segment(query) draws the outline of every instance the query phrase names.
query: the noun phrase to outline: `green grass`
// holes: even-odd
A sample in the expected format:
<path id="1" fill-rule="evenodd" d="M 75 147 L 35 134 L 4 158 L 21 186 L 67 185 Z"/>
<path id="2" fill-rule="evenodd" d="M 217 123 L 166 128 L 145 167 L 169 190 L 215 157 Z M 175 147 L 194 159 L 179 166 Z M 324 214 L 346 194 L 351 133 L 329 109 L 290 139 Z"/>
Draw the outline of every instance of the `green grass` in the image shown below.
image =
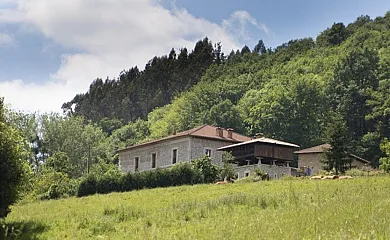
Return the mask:
<path id="1" fill-rule="evenodd" d="M 13 228 L 14 235 L 26 239 L 390 239 L 390 177 L 366 177 L 350 180 L 285 180 L 225 185 L 202 185 L 155 189 L 95 196 L 36 202 L 14 207 L 6 222 L 9 229 Z"/>

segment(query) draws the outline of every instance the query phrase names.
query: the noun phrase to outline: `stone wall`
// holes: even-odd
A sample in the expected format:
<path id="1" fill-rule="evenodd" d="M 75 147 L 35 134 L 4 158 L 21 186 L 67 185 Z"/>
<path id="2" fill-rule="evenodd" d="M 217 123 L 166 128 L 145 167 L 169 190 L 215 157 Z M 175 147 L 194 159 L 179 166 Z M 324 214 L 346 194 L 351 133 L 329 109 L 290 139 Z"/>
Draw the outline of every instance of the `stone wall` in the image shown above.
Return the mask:
<path id="1" fill-rule="evenodd" d="M 222 157 L 223 151 L 217 151 L 215 150 L 221 147 L 233 144 L 232 142 L 227 142 L 214 140 L 210 139 L 200 138 L 193 137 L 191 141 L 191 159 L 196 159 L 201 157 L 205 155 L 205 149 L 210 149 L 211 151 L 211 158 L 213 159 L 213 163 L 217 164 L 218 166 L 222 166 Z"/>
<path id="2" fill-rule="evenodd" d="M 135 172 L 135 157 L 139 157 L 139 162 L 138 171 L 144 171 L 152 169 L 152 153 L 156 153 L 156 168 L 165 168 L 173 166 L 172 163 L 172 150 L 177 148 L 178 154 L 177 161 L 189 162 L 191 160 L 199 158 L 205 155 L 205 150 L 207 149 L 211 150 L 211 157 L 214 163 L 222 167 L 222 152 L 216 150 L 217 148 L 232 144 L 231 142 L 220 141 L 216 140 L 193 137 L 188 136 L 178 139 L 160 142 L 139 147 L 125 151 L 119 153 L 119 166 L 122 171 L 127 172 Z"/>
<path id="3" fill-rule="evenodd" d="M 122 171 L 127 172 L 135 172 L 135 158 L 139 156 L 139 163 L 138 170 L 143 171 L 152 169 L 152 153 L 156 153 L 156 168 L 166 168 L 172 166 L 172 153 L 173 149 L 177 149 L 177 162 L 182 161 L 186 162 L 190 161 L 190 137 L 181 138 L 168 141 L 164 141 L 153 144 L 142 146 L 134 149 L 130 149 L 119 153 L 119 167 Z"/>
<path id="4" fill-rule="evenodd" d="M 238 178 L 241 178 L 249 176 L 253 171 L 254 173 L 255 168 L 258 168 L 262 170 L 268 174 L 271 179 L 277 179 L 282 177 L 286 175 L 291 176 L 291 168 L 289 167 L 273 165 L 262 164 L 258 164 L 256 165 L 252 165 L 238 166 L 240 167 L 235 166 L 234 169 L 238 175 Z"/>
<path id="5" fill-rule="evenodd" d="M 304 154 L 299 154 L 298 161 L 298 167 L 308 167 L 312 168 L 312 175 L 318 174 L 324 167 L 324 163 L 322 162 L 325 158 L 325 154 L 323 153 L 308 153 Z M 365 163 L 360 161 L 354 158 L 351 164 L 352 168 L 355 168 L 362 169 L 367 166 Z M 345 165 L 348 167 L 349 169 L 349 165 Z"/>
<path id="6" fill-rule="evenodd" d="M 323 169 L 324 165 L 322 162 L 323 161 L 325 157 L 324 153 L 308 153 L 304 154 L 299 154 L 298 159 L 298 168 L 305 167 L 309 167 L 312 169 L 311 173 L 312 175 L 317 174 Z"/>

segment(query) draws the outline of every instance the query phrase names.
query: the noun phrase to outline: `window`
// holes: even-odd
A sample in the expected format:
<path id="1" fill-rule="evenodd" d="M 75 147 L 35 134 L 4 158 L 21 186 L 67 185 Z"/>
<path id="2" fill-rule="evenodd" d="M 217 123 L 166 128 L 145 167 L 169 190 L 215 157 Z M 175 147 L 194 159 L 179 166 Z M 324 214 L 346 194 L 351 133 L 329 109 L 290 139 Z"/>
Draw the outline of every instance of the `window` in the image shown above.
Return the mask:
<path id="1" fill-rule="evenodd" d="M 204 149 L 204 154 L 209 157 L 211 157 L 211 153 L 212 153 L 211 149 L 206 149 L 208 148 Z"/>
<path id="2" fill-rule="evenodd" d="M 156 168 L 156 153 L 152 153 L 151 158 L 151 160 L 152 168 Z"/>
<path id="3" fill-rule="evenodd" d="M 139 157 L 135 157 L 134 159 L 135 171 L 137 171 L 139 167 Z"/>
<path id="4" fill-rule="evenodd" d="M 244 172 L 244 176 L 247 177 L 251 176 L 250 175 L 250 173 L 251 172 L 248 171 Z"/>
<path id="5" fill-rule="evenodd" d="M 177 149 L 173 149 L 172 152 L 172 164 L 175 164 L 177 161 Z"/>

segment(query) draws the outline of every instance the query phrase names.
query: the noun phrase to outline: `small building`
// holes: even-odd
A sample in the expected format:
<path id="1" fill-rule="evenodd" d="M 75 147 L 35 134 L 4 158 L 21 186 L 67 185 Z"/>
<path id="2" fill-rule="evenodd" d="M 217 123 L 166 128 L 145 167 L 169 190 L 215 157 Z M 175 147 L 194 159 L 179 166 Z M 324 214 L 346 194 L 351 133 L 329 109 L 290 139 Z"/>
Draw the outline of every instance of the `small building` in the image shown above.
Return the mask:
<path id="1" fill-rule="evenodd" d="M 310 168 L 311 174 L 317 174 L 324 169 L 325 165 L 324 166 L 324 161 L 326 157 L 324 152 L 331 147 L 328 143 L 300 150 L 295 152 L 298 156 L 298 168 L 306 168 L 304 169 Z M 371 162 L 367 160 L 353 154 L 349 154 L 352 159 L 353 159 L 350 165 L 346 166 L 347 169 L 354 168 L 361 169 L 366 166 L 370 166 Z"/>
<path id="2" fill-rule="evenodd" d="M 299 146 L 295 144 L 261 136 L 256 137 L 258 138 L 244 142 L 221 147 L 216 150 L 221 151 L 227 151 L 232 153 L 236 160 L 234 167 L 237 173 L 239 178 L 249 176 L 252 171 L 256 168 L 260 168 L 272 178 L 278 178 L 284 175 L 292 175 L 293 170 L 290 166 L 290 164 L 293 160 L 294 152 Z"/>
<path id="3" fill-rule="evenodd" d="M 222 152 L 217 152 L 216 150 L 221 147 L 242 142 L 251 140 L 252 138 L 234 132 L 233 129 L 225 129 L 208 125 L 204 125 L 199 127 L 171 135 L 163 138 L 140 144 L 127 147 L 118 151 L 119 157 L 119 167 L 122 171 L 127 172 L 144 171 L 159 168 L 168 168 L 180 161 L 187 162 L 201 157 L 205 155 L 211 157 L 214 163 L 220 166 L 222 165 Z"/>

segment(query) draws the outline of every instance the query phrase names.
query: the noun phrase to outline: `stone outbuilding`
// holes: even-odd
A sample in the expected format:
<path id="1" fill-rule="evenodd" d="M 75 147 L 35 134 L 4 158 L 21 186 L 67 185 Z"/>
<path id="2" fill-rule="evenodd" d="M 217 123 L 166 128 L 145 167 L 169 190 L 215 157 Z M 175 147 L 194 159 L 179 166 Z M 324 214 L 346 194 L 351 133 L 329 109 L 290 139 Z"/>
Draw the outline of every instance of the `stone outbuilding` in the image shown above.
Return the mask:
<path id="1" fill-rule="evenodd" d="M 310 168 L 309 173 L 312 173 L 308 175 L 318 174 L 322 170 L 323 170 L 325 166 L 323 162 L 324 162 L 325 158 L 325 151 L 331 147 L 328 143 L 316 146 L 315 146 L 297 151 L 294 153 L 298 155 L 298 168 L 305 169 Z M 367 160 L 353 154 L 348 154 L 352 159 L 351 165 L 345 166 L 348 168 L 354 168 L 361 169 L 367 166 L 370 166 L 371 162 Z"/>

